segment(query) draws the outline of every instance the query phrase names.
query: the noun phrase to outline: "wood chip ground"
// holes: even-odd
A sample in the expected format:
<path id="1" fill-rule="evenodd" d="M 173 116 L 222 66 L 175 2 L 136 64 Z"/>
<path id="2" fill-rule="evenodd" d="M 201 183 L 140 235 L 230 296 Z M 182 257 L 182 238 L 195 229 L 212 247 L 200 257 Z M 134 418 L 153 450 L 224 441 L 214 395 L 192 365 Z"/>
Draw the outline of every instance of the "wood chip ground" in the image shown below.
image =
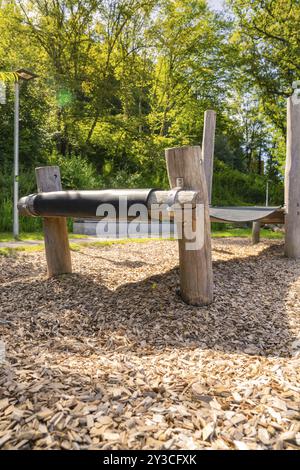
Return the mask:
<path id="1" fill-rule="evenodd" d="M 14 258 L 0 257 L 0 338 L 6 349 L 6 359 L 0 366 L 0 449 L 300 449 L 300 262 L 284 259 L 282 243 L 264 242 L 254 247 L 246 239 L 225 239 L 214 242 L 215 301 L 211 306 L 202 308 L 186 306 L 175 293 L 178 282 L 178 258 L 176 241 L 120 244 L 99 248 L 86 247 L 72 254 L 75 274 L 47 280 L 44 253 L 20 253 Z"/>

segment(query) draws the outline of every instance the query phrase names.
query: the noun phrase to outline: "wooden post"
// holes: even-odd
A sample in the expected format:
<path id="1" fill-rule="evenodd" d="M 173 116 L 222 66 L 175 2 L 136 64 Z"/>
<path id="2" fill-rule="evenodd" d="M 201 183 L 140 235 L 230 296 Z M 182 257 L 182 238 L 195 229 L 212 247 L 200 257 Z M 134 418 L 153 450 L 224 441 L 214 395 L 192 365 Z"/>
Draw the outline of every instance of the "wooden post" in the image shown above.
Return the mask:
<path id="1" fill-rule="evenodd" d="M 71 260 L 66 219 L 62 217 L 48 217 L 43 219 L 44 238 L 48 272 L 49 277 L 61 274 L 72 272 Z M 59 168 L 55 166 L 45 167 L 36 168 L 36 176 L 38 192 L 43 192 L 60 191 L 62 188 Z"/>
<path id="2" fill-rule="evenodd" d="M 216 117 L 216 112 L 212 110 L 206 110 L 204 116 L 204 125 L 202 145 L 202 156 L 204 163 L 204 170 L 206 179 L 208 195 L 209 204 L 211 204 L 212 194 L 213 169 L 214 161 L 214 149 L 215 139 Z"/>
<path id="3" fill-rule="evenodd" d="M 259 221 L 254 221 L 252 224 L 252 244 L 254 245 L 259 243 L 260 241 L 260 236 L 261 222 Z"/>
<path id="4" fill-rule="evenodd" d="M 200 146 L 185 147 L 166 149 L 166 161 L 171 188 L 179 187 L 179 182 L 184 189 L 198 191 L 199 193 L 199 204 L 203 204 L 204 210 L 203 227 L 203 243 L 200 248 L 192 250 L 188 250 L 188 242 L 184 232 L 184 220 L 179 230 L 180 234 L 182 228 L 182 238 L 178 240 L 179 244 L 180 277 L 181 295 L 184 301 L 192 305 L 206 305 L 211 303 L 213 299 L 213 284 L 212 267 L 210 226 L 209 207 L 206 181 L 201 156 L 201 150 Z"/>
<path id="5" fill-rule="evenodd" d="M 300 258 L 300 103 L 295 102 L 294 97 L 289 97 L 287 105 L 287 148 L 285 174 L 285 231 L 285 256 L 292 258 Z"/>

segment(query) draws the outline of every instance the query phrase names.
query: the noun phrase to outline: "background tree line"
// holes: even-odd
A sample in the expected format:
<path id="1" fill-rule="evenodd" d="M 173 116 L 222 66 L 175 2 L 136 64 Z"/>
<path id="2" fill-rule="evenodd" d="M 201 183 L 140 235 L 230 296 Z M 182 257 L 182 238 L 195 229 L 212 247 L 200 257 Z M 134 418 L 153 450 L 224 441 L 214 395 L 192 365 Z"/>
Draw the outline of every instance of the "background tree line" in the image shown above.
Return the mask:
<path id="1" fill-rule="evenodd" d="M 164 148 L 171 146 L 201 143 L 204 109 L 215 109 L 217 113 L 216 158 L 213 199 L 214 204 L 264 204 L 266 179 L 270 179 L 270 204 L 281 204 L 283 199 L 282 175 L 285 153 L 285 117 L 286 97 L 292 93 L 292 82 L 300 77 L 299 34 L 300 6 L 298 0 L 230 0 L 222 12 L 211 11 L 205 0 L 1 0 L 0 5 L 0 71 L 8 71 L 23 67 L 32 69 L 40 77 L 31 83 L 21 83 L 21 132 L 20 136 L 21 190 L 23 194 L 35 191 L 34 166 L 57 163 L 61 166 L 65 188 L 138 187 L 168 187 L 164 159 Z M 0 230 L 11 230 L 11 219 L 13 140 L 13 87 L 7 84 L 7 104 L 1 105 L 0 126 Z M 23 228 L 33 229 L 36 221 L 23 221 Z"/>

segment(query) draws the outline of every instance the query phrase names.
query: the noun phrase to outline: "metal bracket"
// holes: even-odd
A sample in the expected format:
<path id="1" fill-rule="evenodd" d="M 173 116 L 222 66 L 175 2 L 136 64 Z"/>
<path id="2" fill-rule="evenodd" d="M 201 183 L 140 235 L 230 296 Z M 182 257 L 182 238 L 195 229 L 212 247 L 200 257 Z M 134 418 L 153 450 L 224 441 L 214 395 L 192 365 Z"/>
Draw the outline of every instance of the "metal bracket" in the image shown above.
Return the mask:
<path id="1" fill-rule="evenodd" d="M 177 177 L 176 180 L 176 187 L 179 188 L 183 188 L 184 186 L 184 178 L 182 177 Z"/>
<path id="2" fill-rule="evenodd" d="M 18 201 L 17 207 L 21 215 L 38 216 L 34 209 L 34 200 L 36 196 L 36 194 L 32 194 L 22 198 Z"/>
<path id="3" fill-rule="evenodd" d="M 170 192 L 169 190 L 168 197 L 166 203 L 168 207 L 167 210 L 170 211 L 172 206 L 174 206 L 175 203 L 176 205 L 177 197 L 178 193 L 184 189 L 181 187 L 175 187 L 177 188 L 173 188 Z"/>

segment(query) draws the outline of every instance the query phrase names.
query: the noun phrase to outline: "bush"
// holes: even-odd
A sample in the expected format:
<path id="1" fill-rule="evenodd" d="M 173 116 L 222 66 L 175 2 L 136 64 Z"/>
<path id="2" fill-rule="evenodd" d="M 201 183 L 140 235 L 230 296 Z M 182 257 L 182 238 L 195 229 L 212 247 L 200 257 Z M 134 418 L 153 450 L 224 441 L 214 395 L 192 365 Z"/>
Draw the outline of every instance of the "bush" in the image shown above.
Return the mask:
<path id="1" fill-rule="evenodd" d="M 63 189 L 97 189 L 103 187 L 103 179 L 97 174 L 93 165 L 84 158 L 80 156 L 72 155 L 67 157 L 56 154 L 52 154 L 48 160 L 48 165 L 56 165 L 60 167 L 60 169 Z"/>
<path id="2" fill-rule="evenodd" d="M 252 173 L 246 174 L 231 168 L 224 163 L 216 160 L 215 164 L 213 182 L 213 192 L 212 199 L 213 205 L 221 206 L 232 205 L 264 205 L 266 197 L 266 178 L 262 176 Z M 271 182 L 269 188 L 269 205 L 282 205 L 284 195 L 283 182 L 278 181 L 274 182 Z"/>
<path id="3" fill-rule="evenodd" d="M 5 168 L 0 177 L 1 196 L 0 199 L 0 231 L 5 231 L 10 232 L 13 228 L 13 179 L 12 172 Z M 36 191 L 36 185 L 34 173 L 35 172 L 25 171 L 21 168 L 20 172 L 19 187 L 19 192 L 20 196 L 27 195 Z M 20 230 L 27 232 L 36 231 L 41 229 L 42 224 L 40 218 L 26 217 L 20 217 Z"/>

